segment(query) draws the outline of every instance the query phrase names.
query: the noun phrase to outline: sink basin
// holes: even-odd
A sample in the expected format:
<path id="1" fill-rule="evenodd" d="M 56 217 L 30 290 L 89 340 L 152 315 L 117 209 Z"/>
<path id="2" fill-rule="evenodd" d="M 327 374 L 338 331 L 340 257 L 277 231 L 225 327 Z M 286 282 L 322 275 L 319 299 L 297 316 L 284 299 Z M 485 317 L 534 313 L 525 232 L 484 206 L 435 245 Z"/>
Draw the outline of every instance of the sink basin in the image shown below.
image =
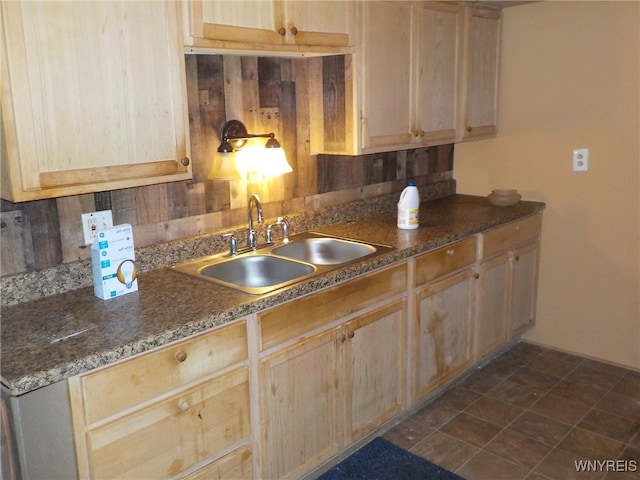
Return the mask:
<path id="1" fill-rule="evenodd" d="M 282 246 L 274 248 L 272 252 L 277 255 L 298 260 L 307 262 L 318 265 L 332 265 L 343 264 L 374 253 L 377 251 L 376 247 L 370 245 L 347 240 L 328 237 L 320 237 L 318 238 L 300 238 Z"/>
<path id="2" fill-rule="evenodd" d="M 309 264 L 269 255 L 254 254 L 245 256 L 236 257 L 223 261 L 205 264 L 190 270 L 195 270 L 196 275 L 252 294 L 262 294 L 282 287 L 314 272 L 316 267 Z"/>
<path id="3" fill-rule="evenodd" d="M 222 285 L 248 294 L 262 295 L 330 271 L 367 257 L 379 255 L 394 250 L 391 246 L 373 244 L 311 232 L 305 232 L 292 237 L 288 243 L 280 244 L 265 244 L 254 251 L 250 251 L 231 256 L 222 254 L 210 255 L 171 266 L 171 270 Z"/>

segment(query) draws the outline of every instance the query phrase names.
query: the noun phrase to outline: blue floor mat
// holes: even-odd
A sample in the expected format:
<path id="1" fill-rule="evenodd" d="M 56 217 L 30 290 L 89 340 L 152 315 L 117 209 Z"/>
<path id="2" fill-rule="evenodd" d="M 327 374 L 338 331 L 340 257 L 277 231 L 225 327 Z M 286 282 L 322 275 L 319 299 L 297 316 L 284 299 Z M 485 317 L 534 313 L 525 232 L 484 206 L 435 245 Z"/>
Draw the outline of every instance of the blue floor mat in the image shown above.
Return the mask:
<path id="1" fill-rule="evenodd" d="M 399 447 L 381 438 L 377 437 L 341 462 L 320 476 L 317 480 L 411 480 L 415 479 L 434 480 L 464 480 L 463 478 Z"/>

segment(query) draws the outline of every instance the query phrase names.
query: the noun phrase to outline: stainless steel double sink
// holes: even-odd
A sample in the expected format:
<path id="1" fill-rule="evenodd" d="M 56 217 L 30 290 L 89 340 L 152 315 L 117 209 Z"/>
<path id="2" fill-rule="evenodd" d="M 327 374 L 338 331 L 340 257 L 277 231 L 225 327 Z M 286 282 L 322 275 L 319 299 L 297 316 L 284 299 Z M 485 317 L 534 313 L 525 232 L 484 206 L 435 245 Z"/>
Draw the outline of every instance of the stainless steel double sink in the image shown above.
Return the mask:
<path id="1" fill-rule="evenodd" d="M 292 236 L 288 242 L 266 245 L 251 251 L 233 256 L 223 254 L 211 255 L 171 266 L 173 270 L 254 295 L 261 295 L 299 282 L 363 259 L 380 255 L 395 250 L 391 246 L 369 243 L 312 232 L 306 232 L 301 234 Z"/>

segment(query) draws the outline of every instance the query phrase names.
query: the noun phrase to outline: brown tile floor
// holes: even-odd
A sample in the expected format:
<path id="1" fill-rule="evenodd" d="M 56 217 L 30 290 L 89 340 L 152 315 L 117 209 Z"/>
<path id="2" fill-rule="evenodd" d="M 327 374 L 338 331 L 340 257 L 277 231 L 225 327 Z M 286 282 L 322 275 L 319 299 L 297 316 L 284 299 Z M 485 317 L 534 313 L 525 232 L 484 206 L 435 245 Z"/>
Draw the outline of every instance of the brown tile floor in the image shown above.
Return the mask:
<path id="1" fill-rule="evenodd" d="M 469 480 L 501 480 L 640 479 L 640 373 L 525 343 L 520 343 L 431 402 L 421 410 L 387 432 L 384 437 L 388 440 L 450 470 Z M 576 460 L 609 461 L 601 464 L 591 463 L 592 471 L 577 471 Z"/>

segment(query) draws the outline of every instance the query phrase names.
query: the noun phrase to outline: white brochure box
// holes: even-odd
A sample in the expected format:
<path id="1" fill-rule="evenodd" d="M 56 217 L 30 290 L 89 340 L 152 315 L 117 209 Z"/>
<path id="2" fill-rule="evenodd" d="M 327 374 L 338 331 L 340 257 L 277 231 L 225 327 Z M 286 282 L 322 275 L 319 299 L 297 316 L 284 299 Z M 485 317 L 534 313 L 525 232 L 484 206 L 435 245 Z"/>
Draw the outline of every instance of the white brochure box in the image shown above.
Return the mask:
<path id="1" fill-rule="evenodd" d="M 123 224 L 99 231 L 98 236 L 92 245 L 91 252 L 94 289 L 95 296 L 104 300 L 117 297 L 138 290 L 137 273 L 134 248 L 132 227 L 128 224 Z"/>

